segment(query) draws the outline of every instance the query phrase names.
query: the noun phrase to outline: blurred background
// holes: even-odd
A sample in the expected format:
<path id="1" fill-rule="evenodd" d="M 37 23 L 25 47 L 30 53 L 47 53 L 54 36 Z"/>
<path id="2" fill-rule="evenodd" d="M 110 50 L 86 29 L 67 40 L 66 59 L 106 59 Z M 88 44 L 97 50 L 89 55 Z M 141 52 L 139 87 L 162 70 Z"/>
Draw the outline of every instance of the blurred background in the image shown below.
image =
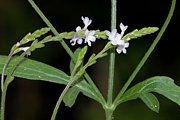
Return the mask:
<path id="1" fill-rule="evenodd" d="M 24 79 L 16 78 L 14 82 L 9 87 L 6 104 L 6 120 L 49 120 L 56 102 L 60 94 L 64 87 L 63 85 L 39 81 L 31 81 Z M 110 14 L 111 0 L 91 0 L 87 1 L 81 0 L 35 0 L 36 3 L 59 32 L 72 31 L 79 25 L 83 27 L 81 16 L 87 16 L 93 20 L 92 24 L 90 25 L 89 29 L 110 30 Z M 151 56 L 144 66 L 140 71 L 132 85 L 153 76 L 160 75 L 168 76 L 174 79 L 176 84 L 180 86 L 180 64 L 179 29 L 180 5 L 178 0 L 174 16 L 164 35 Z M 21 40 L 28 32 L 32 32 L 46 26 L 28 2 L 27 0 L 0 0 L 0 55 L 7 55 L 12 45 Z M 167 16 L 171 4 L 171 0 L 118 0 L 117 23 L 117 27 L 120 32 L 119 23 L 122 22 L 124 24 L 129 26 L 127 32 L 129 32 L 137 28 L 139 29 L 146 26 L 154 26 L 161 27 Z M 153 112 L 148 109 L 141 100 L 138 99 L 125 103 L 118 107 L 114 115 L 115 120 L 180 120 L 180 107 L 175 104 L 164 97 L 160 95 L 156 94 L 160 102 L 160 110 L 159 114 Z M 122 54 L 116 56 L 116 74 L 114 96 L 115 96 L 141 59 L 153 41 L 157 34 L 157 33 L 134 40 L 130 41 L 130 46 L 126 55 Z M 104 112 L 100 105 L 92 100 L 80 94 L 75 105 L 71 108 L 66 107 L 62 103 L 57 119 L 61 119 L 65 120 L 69 119 L 76 120 L 105 120 Z M 33 52 L 29 58 L 37 60 L 48 64 L 64 71 L 69 74 L 69 65 L 70 58 L 58 42 L 48 43 L 45 48 Z M 108 57 L 106 57 L 97 62 L 97 64 L 88 69 L 89 74 L 102 92 L 105 97 L 107 92 L 108 64 Z M 105 41 L 99 40 L 89 48 L 89 54 L 93 52 L 96 53 L 103 48 Z M 75 47 L 71 47 L 73 51 L 80 45 Z M 66 43 L 70 45 L 68 40 Z"/>

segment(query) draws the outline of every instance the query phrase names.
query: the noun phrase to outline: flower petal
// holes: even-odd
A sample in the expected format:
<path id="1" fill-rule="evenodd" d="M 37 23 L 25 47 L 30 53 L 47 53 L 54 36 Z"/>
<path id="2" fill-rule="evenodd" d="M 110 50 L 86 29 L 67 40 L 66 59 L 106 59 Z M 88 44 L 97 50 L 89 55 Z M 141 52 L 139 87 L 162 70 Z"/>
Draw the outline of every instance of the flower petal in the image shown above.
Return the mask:
<path id="1" fill-rule="evenodd" d="M 120 23 L 120 27 L 121 31 L 125 32 L 125 31 L 128 27 L 129 26 L 124 26 L 123 23 Z"/>
<path id="2" fill-rule="evenodd" d="M 82 44 L 83 40 L 83 38 L 82 40 L 81 38 L 77 40 L 77 42 L 78 44 Z"/>
<path id="3" fill-rule="evenodd" d="M 129 43 L 127 43 L 129 42 L 125 43 L 125 46 L 124 44 L 125 48 L 129 47 Z"/>
<path id="4" fill-rule="evenodd" d="M 117 53 L 120 54 L 122 51 L 122 49 L 120 49 L 116 48 Z"/>
<path id="5" fill-rule="evenodd" d="M 122 50 L 125 55 L 127 52 L 127 50 L 125 48 Z"/>
<path id="6" fill-rule="evenodd" d="M 76 28 L 76 32 L 77 32 L 81 30 L 81 27 L 79 26 L 77 27 Z"/>

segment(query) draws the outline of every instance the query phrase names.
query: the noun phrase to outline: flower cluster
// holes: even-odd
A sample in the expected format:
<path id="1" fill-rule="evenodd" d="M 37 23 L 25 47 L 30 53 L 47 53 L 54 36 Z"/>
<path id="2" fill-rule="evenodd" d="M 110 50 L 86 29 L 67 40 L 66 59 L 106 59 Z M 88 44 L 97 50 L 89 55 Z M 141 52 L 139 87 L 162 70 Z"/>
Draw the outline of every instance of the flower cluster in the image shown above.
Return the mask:
<path id="1" fill-rule="evenodd" d="M 71 40 L 70 41 L 71 45 L 75 45 L 76 43 L 81 44 L 83 43 L 83 39 L 84 39 L 84 43 L 87 43 L 89 47 L 90 45 L 91 47 L 91 42 L 95 42 L 96 41 L 96 37 L 94 36 L 96 32 L 96 31 L 93 30 L 89 31 L 87 27 L 92 23 L 92 20 L 87 17 L 81 17 L 82 20 L 84 24 L 84 28 L 82 29 L 79 25 L 76 29 L 76 33 L 80 32 L 84 31 L 83 32 L 84 37 L 77 36 L 77 34 L 75 34 Z M 123 54 L 127 53 L 126 49 L 129 45 L 129 43 L 124 41 L 122 38 L 124 34 L 124 33 L 128 26 L 125 26 L 121 23 L 120 25 L 121 33 L 120 35 L 117 31 L 117 29 L 113 29 L 111 32 L 106 30 L 105 32 L 104 30 L 104 32 L 108 38 L 108 40 L 110 40 L 112 44 L 113 45 L 117 47 L 116 51 L 120 54 L 121 53 L 125 53 Z"/>
<path id="2" fill-rule="evenodd" d="M 90 45 L 91 47 L 91 42 L 95 42 L 96 40 L 95 36 L 94 38 L 95 31 L 89 31 L 87 27 L 92 23 L 92 20 L 87 17 L 81 17 L 82 20 L 84 24 L 85 25 L 83 29 L 82 30 L 80 26 L 76 27 L 76 33 L 82 31 L 80 30 L 84 31 L 85 38 L 84 39 L 84 43 L 87 43 L 89 47 Z M 74 36 L 70 41 L 71 44 L 74 45 L 75 45 L 77 41 L 78 44 L 82 44 L 83 42 L 83 38 L 79 36 L 74 35 Z"/>
<path id="3" fill-rule="evenodd" d="M 119 54 L 123 52 L 125 55 L 127 53 L 126 48 L 129 47 L 129 43 L 124 41 L 123 38 L 122 40 L 125 31 L 128 27 L 129 26 L 124 26 L 121 22 L 120 25 L 121 33 L 120 35 L 117 31 L 117 29 L 114 29 L 110 32 L 106 30 L 105 32 L 108 37 L 109 40 L 111 41 L 112 45 L 117 46 L 117 50 L 116 48 L 117 53 L 119 53 Z"/>

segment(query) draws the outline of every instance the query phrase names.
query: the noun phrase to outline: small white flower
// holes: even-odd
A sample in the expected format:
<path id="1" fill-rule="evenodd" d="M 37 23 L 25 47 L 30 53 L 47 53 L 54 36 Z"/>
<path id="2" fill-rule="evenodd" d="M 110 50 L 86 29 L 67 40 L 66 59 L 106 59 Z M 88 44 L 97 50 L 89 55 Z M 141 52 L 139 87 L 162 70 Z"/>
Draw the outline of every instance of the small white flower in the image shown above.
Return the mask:
<path id="1" fill-rule="evenodd" d="M 123 52 L 125 55 L 127 53 L 126 48 L 129 47 L 129 43 L 124 41 L 122 38 L 125 31 L 128 27 L 129 26 L 124 26 L 121 22 L 120 24 L 121 34 L 117 33 L 117 29 L 113 29 L 111 32 L 107 31 L 105 31 L 105 32 L 108 37 L 108 38 L 111 42 L 111 44 L 117 46 L 116 50 L 119 54 Z"/>
<path id="2" fill-rule="evenodd" d="M 82 19 L 85 26 L 84 29 L 88 29 L 87 28 L 92 22 L 92 20 L 87 17 L 83 17 L 82 15 L 81 19 Z"/>
<path id="3" fill-rule="evenodd" d="M 82 40 L 83 41 L 81 37 L 77 37 L 75 34 L 74 36 L 70 41 L 71 45 L 75 45 L 77 41 L 78 44 L 82 44 Z M 81 27 L 79 26 L 77 27 L 76 28 L 76 32 L 80 31 L 81 29 Z"/>
<path id="4" fill-rule="evenodd" d="M 119 26 L 121 30 L 121 36 L 125 35 L 124 34 L 124 33 L 128 27 L 129 26 L 124 26 L 121 22 Z"/>
<path id="5" fill-rule="evenodd" d="M 85 43 L 88 43 L 88 46 L 91 46 L 91 42 L 95 42 L 96 40 L 95 36 L 94 38 L 95 31 L 90 31 L 87 29 L 86 28 L 85 35 Z"/>
<path id="6" fill-rule="evenodd" d="M 20 47 L 19 50 L 22 51 L 26 52 L 30 47 Z M 30 52 L 26 54 L 28 55 L 27 56 L 31 55 L 31 52 Z"/>
<path id="7" fill-rule="evenodd" d="M 126 48 L 130 47 L 129 46 L 129 43 L 127 42 L 122 41 L 124 40 L 120 40 L 118 44 L 118 48 L 117 46 L 116 50 L 118 53 L 119 55 L 122 51 L 125 55 L 127 52 Z"/>
<path id="8" fill-rule="evenodd" d="M 30 47 L 20 47 L 19 50 L 26 52 Z"/>
<path id="9" fill-rule="evenodd" d="M 106 30 L 105 32 L 108 37 L 109 40 L 113 40 L 115 37 L 117 33 L 117 29 L 114 29 L 110 32 Z"/>

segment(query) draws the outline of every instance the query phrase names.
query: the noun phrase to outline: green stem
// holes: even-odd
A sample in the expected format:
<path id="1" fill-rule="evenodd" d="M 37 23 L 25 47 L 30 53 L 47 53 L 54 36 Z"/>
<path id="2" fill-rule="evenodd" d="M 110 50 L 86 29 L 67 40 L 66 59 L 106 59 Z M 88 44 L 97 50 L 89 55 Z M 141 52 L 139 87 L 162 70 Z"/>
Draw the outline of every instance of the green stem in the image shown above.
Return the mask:
<path id="1" fill-rule="evenodd" d="M 118 106 L 116 105 L 120 104 L 118 102 L 120 98 L 124 93 L 127 89 L 136 76 L 139 71 L 142 67 L 149 57 L 150 55 L 153 51 L 159 41 L 166 29 L 173 15 L 175 7 L 176 1 L 177 0 L 172 0 L 172 4 L 168 15 L 167 18 L 164 23 L 160 31 L 152 44 L 142 59 L 138 65 L 135 69 L 134 71 L 125 84 L 120 92 L 117 96 L 114 102 L 114 105 Z"/>
<path id="2" fill-rule="evenodd" d="M 107 104 L 108 108 L 111 108 L 113 99 L 113 92 L 114 82 L 114 78 L 115 62 L 115 48 L 114 48 L 110 50 L 110 54 L 109 67 L 109 71 L 108 86 L 108 91 L 107 100 Z M 111 29 L 116 29 L 116 13 L 117 7 L 116 9 L 117 3 L 116 5 L 116 0 L 111 0 Z M 113 110 L 111 109 L 105 109 L 106 116 L 106 120 L 112 120 Z"/>
<path id="3" fill-rule="evenodd" d="M 34 0 L 28 0 L 29 2 L 41 18 L 52 31 L 54 35 L 58 36 L 59 34 L 52 24 L 50 22 L 38 7 L 33 1 Z M 105 101 L 102 95 L 97 87 L 92 80 L 89 75 L 85 72 L 84 76 L 93 89 L 95 94 L 97 94 L 95 95 L 101 97 L 97 99 L 101 99 L 98 101 L 102 104 L 104 104 L 103 100 L 104 101 Z M 76 61 L 75 57 L 72 51 L 71 50 L 63 40 L 60 41 L 60 42 L 63 47 L 69 55 L 74 62 Z"/>
<path id="4" fill-rule="evenodd" d="M 112 120 L 113 118 L 113 110 L 109 109 L 107 109 L 105 110 L 106 116 L 106 120 Z"/>
<path id="5" fill-rule="evenodd" d="M 114 48 L 110 50 L 110 55 L 109 68 L 109 72 L 108 87 L 108 91 L 107 102 L 110 106 L 112 104 L 113 92 L 113 86 L 114 82 L 113 84 L 114 79 L 114 75 L 115 63 L 115 48 Z M 111 12 L 111 29 L 116 29 L 116 0 L 111 0 L 111 6 L 112 4 L 111 9 L 112 9 Z"/>
<path id="6" fill-rule="evenodd" d="M 57 102 L 52 115 L 51 118 L 51 120 L 55 120 L 58 110 L 63 99 L 65 95 L 71 86 L 74 82 L 74 80 L 70 80 L 70 82 L 68 83 L 63 91 L 60 96 Z"/>
<path id="7" fill-rule="evenodd" d="M 11 54 L 8 55 L 7 61 L 6 59 L 5 63 L 3 67 L 1 79 L 1 89 L 3 93 L 4 83 L 4 77 L 6 70 L 8 64 L 12 57 L 13 53 L 13 51 L 9 53 Z"/>
<path id="8" fill-rule="evenodd" d="M 44 21 L 54 34 L 54 35 L 58 36 L 59 34 L 55 28 L 45 16 L 34 2 L 33 0 L 28 0 L 29 2 L 35 10 L 39 15 L 43 21 Z M 75 59 L 74 56 L 73 52 L 72 52 L 65 42 L 63 40 L 60 42 L 61 44 L 64 48 L 68 54 L 69 54 L 72 59 Z"/>
<path id="9" fill-rule="evenodd" d="M 5 118 L 5 103 L 7 90 L 8 86 L 14 78 L 15 77 L 10 77 L 5 81 L 4 85 L 1 97 L 1 107 L 0 116 L 0 120 L 4 120 Z"/>

